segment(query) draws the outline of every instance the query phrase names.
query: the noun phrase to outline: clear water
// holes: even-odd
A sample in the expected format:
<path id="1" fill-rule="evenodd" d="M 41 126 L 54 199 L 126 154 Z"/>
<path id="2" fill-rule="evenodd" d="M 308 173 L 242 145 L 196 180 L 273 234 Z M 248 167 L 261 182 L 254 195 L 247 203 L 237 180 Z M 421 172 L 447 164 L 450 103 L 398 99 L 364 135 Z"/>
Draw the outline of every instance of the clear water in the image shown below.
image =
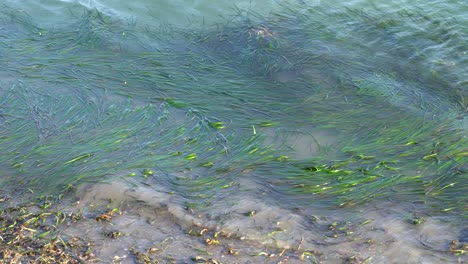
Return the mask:
<path id="1" fill-rule="evenodd" d="M 195 255 L 225 263 L 420 263 L 464 262 L 467 258 L 448 251 L 452 240 L 466 241 L 466 196 L 468 161 L 467 117 L 468 105 L 467 72 L 468 4 L 464 1 L 335 1 L 219 1 L 8 1 L 1 10 L 0 55 L 2 71 L 0 82 L 0 148 L 4 154 L 0 159 L 2 192 L 57 194 L 72 188 L 72 194 L 59 206 L 66 212 L 83 212 L 90 220 L 110 208 L 119 208 L 120 214 L 113 217 L 112 225 L 92 221 L 83 221 L 62 230 L 65 236 L 80 236 L 92 242 L 96 257 L 103 262 L 135 263 L 129 248 L 145 249 L 158 248 L 154 256 L 165 262 L 188 263 Z M 113 240 L 102 234 L 118 230 L 124 235 Z M 207 245 L 206 238 L 216 238 L 223 246 Z"/>

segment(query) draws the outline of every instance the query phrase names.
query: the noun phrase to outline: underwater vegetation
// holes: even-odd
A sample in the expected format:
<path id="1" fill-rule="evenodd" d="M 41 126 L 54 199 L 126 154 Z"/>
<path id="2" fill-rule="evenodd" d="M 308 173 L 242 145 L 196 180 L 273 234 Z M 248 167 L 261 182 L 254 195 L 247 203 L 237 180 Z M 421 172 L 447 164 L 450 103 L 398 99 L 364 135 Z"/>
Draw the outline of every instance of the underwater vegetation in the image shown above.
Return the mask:
<path id="1" fill-rule="evenodd" d="M 0 164 L 3 169 L 2 189 L 37 194 L 50 194 L 76 188 L 83 183 L 109 181 L 116 177 L 139 177 L 152 180 L 181 196 L 188 206 L 203 208 L 239 190 L 239 180 L 248 177 L 274 198 L 294 203 L 328 207 L 339 206 L 346 207 L 382 199 L 422 202 L 435 212 L 443 213 L 456 212 L 466 218 L 466 195 L 468 143 L 466 133 L 468 98 L 466 84 L 466 60 L 460 59 L 466 51 L 466 32 L 446 29 L 464 27 L 449 19 L 430 17 L 410 11 L 380 15 L 379 10 L 368 12 L 344 9 L 331 11 L 327 6 L 301 9 L 285 6 L 283 12 L 265 17 L 242 9 L 224 24 L 187 29 L 165 26 L 150 28 L 110 18 L 97 11 L 85 11 L 69 23 L 50 27 L 37 25 L 26 15 L 3 8 L 0 17 L 2 30 L 0 48 L 2 74 L 0 84 Z M 294 140 L 300 137 L 314 138 L 318 131 L 324 131 L 334 140 L 329 146 L 314 141 L 319 150 L 306 157 L 295 158 Z M 439 44 L 448 50 L 444 57 L 437 53 Z"/>
<path id="2" fill-rule="evenodd" d="M 160 230 L 150 223 L 168 223 L 160 229 L 184 233 L 175 239 L 168 236 L 155 245 L 144 242 L 126 253 L 139 263 L 176 262 L 168 244 L 189 243 L 194 263 L 218 263 L 213 256 L 229 256 L 233 261 L 242 256 L 273 263 L 285 260 L 319 263 L 327 258 L 325 244 L 359 242 L 357 232 L 380 232 L 378 228 L 394 222 L 371 223 L 370 205 L 409 203 L 417 214 L 403 213 L 414 234 L 431 216 L 448 216 L 463 229 L 448 246 L 422 239 L 419 245 L 444 254 L 441 259 L 464 255 L 467 249 L 466 238 L 468 154 L 467 23 L 443 13 L 430 15 L 414 11 L 357 10 L 320 5 L 288 4 L 279 12 L 264 16 L 248 10 L 237 10 L 235 15 L 215 25 L 195 25 L 185 28 L 165 24 L 157 28 L 109 17 L 96 10 L 70 10 L 72 19 L 60 25 L 40 25 L 24 13 L 2 5 L 0 16 L 0 178 L 0 256 L 7 260 L 49 263 L 59 260 L 75 263 L 99 261 L 91 252 L 100 248 L 65 232 L 74 226 L 98 235 L 107 239 L 133 240 L 139 233 L 126 230 L 130 218 L 141 229 Z M 115 184 L 124 202 L 116 207 L 112 191 L 100 183 L 126 182 L 126 186 Z M 338 256 L 347 263 L 370 263 L 373 256 L 350 255 Z M 342 219 L 310 214 L 309 207 L 325 212 L 343 212 Z M 61 207 L 83 191 L 91 202 Z M 343 216 L 346 209 L 361 211 L 362 216 L 353 222 Z M 387 247 L 390 242 L 373 242 L 367 239 L 359 248 Z M 443 220 L 431 220 L 430 226 L 437 226 Z M 93 197 L 93 193 L 102 193 L 105 198 Z M 259 208 L 246 210 L 253 202 Z M 147 220 L 140 216 L 149 210 Z M 221 213 L 212 208 L 224 207 Z M 106 201 L 100 208 L 95 203 Z"/>

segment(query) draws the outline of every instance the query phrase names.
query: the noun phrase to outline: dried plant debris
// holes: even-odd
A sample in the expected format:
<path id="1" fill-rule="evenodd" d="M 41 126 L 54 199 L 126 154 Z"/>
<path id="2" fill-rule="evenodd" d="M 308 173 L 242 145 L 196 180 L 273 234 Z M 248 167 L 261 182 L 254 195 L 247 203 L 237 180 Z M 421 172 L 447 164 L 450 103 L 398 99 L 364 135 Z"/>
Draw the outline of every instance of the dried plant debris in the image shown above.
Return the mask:
<path id="1" fill-rule="evenodd" d="M 5 206 L 5 201 L 0 204 L 0 263 L 88 263 L 93 261 L 94 256 L 91 252 L 91 245 L 85 241 L 78 237 L 64 238 L 57 230 L 58 226 L 66 224 L 72 224 L 75 220 L 72 215 L 63 214 L 63 212 L 44 209 L 39 209 L 33 204 L 9 206 Z"/>

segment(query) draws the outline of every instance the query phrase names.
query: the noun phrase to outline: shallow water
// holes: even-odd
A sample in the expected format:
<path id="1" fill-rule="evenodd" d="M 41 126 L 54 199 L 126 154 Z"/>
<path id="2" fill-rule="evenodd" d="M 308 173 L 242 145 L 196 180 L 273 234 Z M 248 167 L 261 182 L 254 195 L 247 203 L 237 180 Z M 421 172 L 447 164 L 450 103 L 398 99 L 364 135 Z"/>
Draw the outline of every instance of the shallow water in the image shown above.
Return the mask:
<path id="1" fill-rule="evenodd" d="M 228 263 L 462 263 L 466 259 L 449 250 L 454 239 L 466 244 L 467 117 L 468 97 L 466 83 L 466 3 L 454 1 L 411 4 L 407 1 L 369 5 L 367 1 L 354 1 L 347 4 L 325 4 L 318 1 L 263 2 L 239 1 L 236 9 L 225 1 L 189 1 L 136 1 L 116 4 L 111 1 L 46 1 L 42 3 L 7 1 L 0 14 L 1 27 L 0 134 L 2 192 L 23 200 L 33 196 L 67 194 L 59 205 L 61 211 L 83 213 L 83 220 L 60 230 L 63 237 L 79 236 L 91 243 L 95 256 L 103 262 L 136 263 L 134 251 L 156 250 L 151 255 L 165 262 L 186 263 L 196 256 Z M 113 220 L 97 222 L 95 218 L 114 207 Z"/>
<path id="2" fill-rule="evenodd" d="M 117 259 L 122 263 L 132 263 L 131 248 L 143 251 L 153 248 L 160 260 L 187 260 L 195 256 L 206 256 L 227 263 L 277 263 L 281 261 L 291 263 L 342 263 L 347 257 L 349 261 L 368 261 L 372 263 L 437 263 L 449 261 L 462 261 L 462 258 L 453 258 L 436 252 L 444 250 L 448 241 L 458 239 L 453 235 L 458 232 L 459 226 L 446 217 L 427 217 L 423 226 L 416 226 L 411 223 L 416 215 L 421 214 L 418 204 L 388 202 L 368 205 L 364 210 L 325 211 L 308 208 L 297 208 L 292 211 L 279 207 L 249 193 L 256 192 L 251 182 L 241 183 L 242 195 L 232 196 L 231 201 L 213 207 L 205 214 L 192 210 L 188 210 L 178 204 L 176 197 L 165 190 L 152 187 L 129 187 L 129 182 L 121 181 L 108 184 L 101 184 L 83 188 L 79 202 L 65 208 L 65 212 L 82 210 L 84 217 L 91 219 L 63 229 L 63 233 L 90 241 L 96 249 L 96 255 L 103 260 Z M 94 221 L 95 216 L 110 208 L 119 208 L 118 213 L 114 214 L 112 223 Z M 206 239 L 217 239 L 225 246 L 206 245 Z M 109 233 L 120 231 L 122 236 L 116 239 L 110 238 Z"/>

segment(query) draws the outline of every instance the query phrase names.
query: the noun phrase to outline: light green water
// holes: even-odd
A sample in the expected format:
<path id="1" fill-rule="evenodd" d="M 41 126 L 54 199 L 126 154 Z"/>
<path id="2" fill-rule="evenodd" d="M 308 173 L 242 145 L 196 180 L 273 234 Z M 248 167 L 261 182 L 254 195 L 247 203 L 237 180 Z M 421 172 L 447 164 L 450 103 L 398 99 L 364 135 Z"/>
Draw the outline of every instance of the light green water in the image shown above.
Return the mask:
<path id="1" fill-rule="evenodd" d="M 236 8 L 254 10 L 263 14 L 267 14 L 272 11 L 280 9 L 279 2 L 270 0 L 264 1 L 238 1 L 234 2 L 225 0 L 219 1 L 133 1 L 60 1 L 54 0 L 52 1 L 22 1 L 19 3 L 16 1 L 6 1 L 11 5 L 17 6 L 35 17 L 42 18 L 42 22 L 49 23 L 53 23 L 60 21 L 68 17 L 70 7 L 74 8 L 78 6 L 83 6 L 89 8 L 95 8 L 109 15 L 121 18 L 134 20 L 146 25 L 156 26 L 162 23 L 176 24 L 183 26 L 203 23 L 212 24 L 216 22 L 224 22 L 226 16 L 234 15 Z"/>
<path id="2" fill-rule="evenodd" d="M 48 0 L 39 2 L 30 0 L 16 1 L 7 0 L 6 3 L 10 6 L 14 6 L 47 23 L 54 23 L 68 17 L 69 10 L 81 5 L 90 8 L 95 8 L 109 15 L 116 16 L 120 18 L 136 20 L 143 24 L 156 25 L 163 23 L 186 25 L 192 23 L 199 23 L 204 21 L 208 24 L 225 21 L 226 17 L 235 14 L 235 9 L 249 9 L 264 15 L 281 10 L 284 4 L 294 4 L 299 6 L 306 4 L 311 8 L 322 5 L 327 4 L 331 9 L 345 7 L 366 9 L 375 8 L 384 9 L 387 13 L 402 10 L 420 11 L 426 15 L 430 16 L 434 14 L 446 14 L 462 23 L 466 23 L 467 19 L 466 14 L 468 9 L 465 1 L 410 1 L 406 0 L 394 1 L 373 1 L 357 0 L 344 2 L 331 0 L 330 1 L 312 0 L 305 1 L 297 0 L 278 1 L 270 0 L 260 1 L 244 0 L 230 1 L 226 0 L 214 1 L 205 0 L 175 1 L 166 1 L 162 0 L 154 1 L 149 0 L 129 1 L 95 0 Z"/>
<path id="3" fill-rule="evenodd" d="M 371 4 L 367 1 L 353 1 L 346 4 L 328 1 L 236 1 L 236 7 L 229 1 L 54 1 L 7 1 L 1 12 L 0 142 L 3 192 L 12 194 L 57 195 L 65 190 L 81 204 L 62 204 L 66 211 L 83 210 L 90 216 L 101 206 L 119 206 L 126 212 L 113 224 L 128 235 L 114 243 L 102 236 L 102 227 L 93 222 L 82 223 L 63 231 L 71 235 L 82 234 L 96 245 L 97 253 L 104 263 L 133 246 L 144 248 L 172 237 L 171 244 L 159 257 L 163 260 L 174 259 L 184 264 L 206 244 L 202 238 L 186 235 L 194 227 L 233 234 L 226 241 L 242 252 L 241 256 L 228 256 L 220 247 L 205 249 L 204 256 L 226 257 L 227 263 L 267 262 L 277 263 L 287 256 L 291 263 L 302 263 L 305 251 L 309 262 L 341 263 L 352 257 L 368 263 L 438 263 L 442 261 L 462 261 L 462 257 L 449 251 L 450 242 L 457 239 L 466 243 L 467 132 L 467 5 L 461 1 L 396 1 Z M 266 252 L 277 252 L 271 260 Z M 422 225 L 413 223 L 425 218 Z"/>

